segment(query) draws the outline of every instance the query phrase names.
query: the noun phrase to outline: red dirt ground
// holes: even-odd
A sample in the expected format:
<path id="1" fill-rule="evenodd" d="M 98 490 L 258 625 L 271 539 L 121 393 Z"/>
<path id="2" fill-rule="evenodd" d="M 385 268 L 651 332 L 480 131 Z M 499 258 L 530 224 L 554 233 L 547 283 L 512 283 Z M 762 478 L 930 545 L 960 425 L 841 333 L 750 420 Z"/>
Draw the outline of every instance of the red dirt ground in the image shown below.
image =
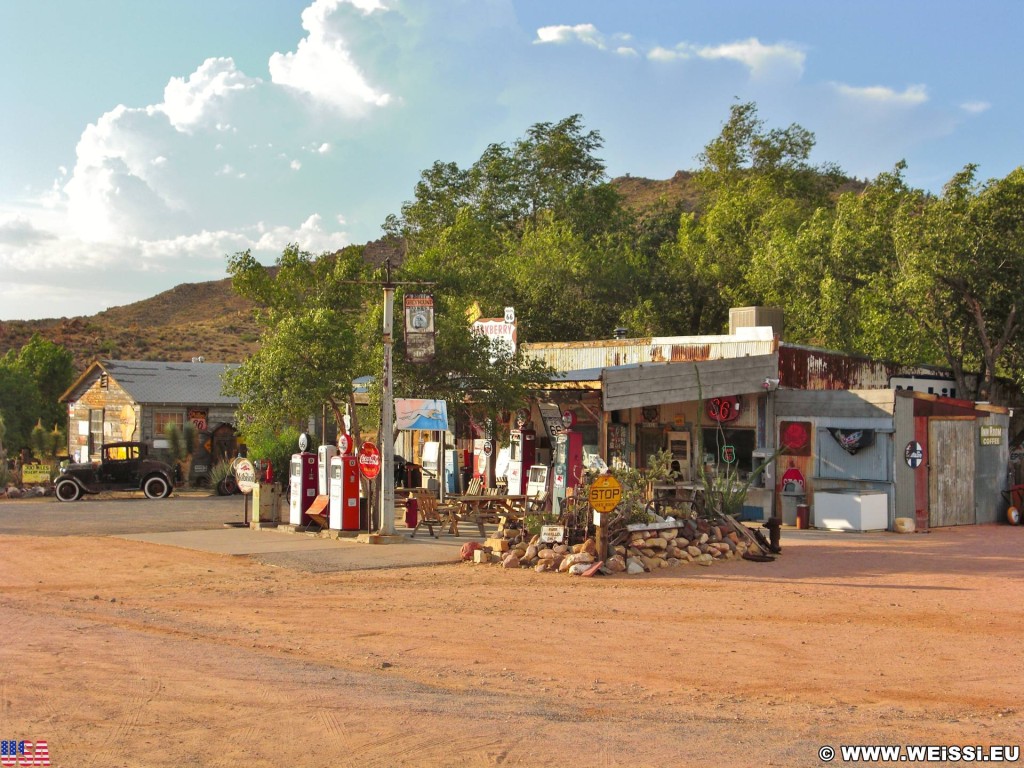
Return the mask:
<path id="1" fill-rule="evenodd" d="M 927 535 L 783 535 L 784 555 L 774 563 L 735 562 L 667 569 L 653 575 L 582 578 L 469 564 L 314 575 L 259 564 L 255 561 L 109 538 L 0 536 L 0 623 L 0 739 L 47 740 L 53 766 L 482 766 L 562 763 L 605 766 L 730 765 L 818 766 L 821 744 L 1021 744 L 1024 670 L 1024 527 L 992 526 L 937 530 Z"/>

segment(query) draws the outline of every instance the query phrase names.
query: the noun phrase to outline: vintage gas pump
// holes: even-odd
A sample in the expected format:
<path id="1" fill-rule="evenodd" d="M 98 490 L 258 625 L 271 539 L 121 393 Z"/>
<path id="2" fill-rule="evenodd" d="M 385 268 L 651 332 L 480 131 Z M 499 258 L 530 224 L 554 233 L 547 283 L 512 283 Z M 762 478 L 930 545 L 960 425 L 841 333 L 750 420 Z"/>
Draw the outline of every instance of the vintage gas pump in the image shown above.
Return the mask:
<path id="1" fill-rule="evenodd" d="M 302 525 L 306 522 L 304 518 L 304 513 L 310 506 L 317 496 L 317 459 L 316 454 L 304 450 L 297 454 L 293 454 L 290 465 L 290 481 L 289 522 L 293 525 Z M 300 443 L 300 450 L 304 447 Z"/>
<path id="2" fill-rule="evenodd" d="M 317 478 L 317 495 L 325 496 L 329 495 L 331 462 L 333 457 L 338 455 L 338 449 L 333 445 L 325 444 L 318 447 L 317 460 L 318 471 Z"/>
<path id="3" fill-rule="evenodd" d="M 571 494 L 569 489 L 574 489 L 578 484 L 583 471 L 583 437 L 581 433 L 570 430 L 565 430 L 556 437 L 555 449 L 553 489 L 554 509 L 555 514 L 559 515 L 565 511 L 566 500 Z"/>
<path id="4" fill-rule="evenodd" d="M 533 465 L 536 459 L 536 434 L 534 430 L 521 428 L 510 431 L 510 456 L 507 474 L 508 494 L 522 494 L 526 492 L 529 468 Z"/>
<path id="5" fill-rule="evenodd" d="M 329 496 L 329 528 L 336 530 L 360 530 L 359 483 L 358 457 L 346 455 L 344 456 L 333 456 L 330 463 Z"/>

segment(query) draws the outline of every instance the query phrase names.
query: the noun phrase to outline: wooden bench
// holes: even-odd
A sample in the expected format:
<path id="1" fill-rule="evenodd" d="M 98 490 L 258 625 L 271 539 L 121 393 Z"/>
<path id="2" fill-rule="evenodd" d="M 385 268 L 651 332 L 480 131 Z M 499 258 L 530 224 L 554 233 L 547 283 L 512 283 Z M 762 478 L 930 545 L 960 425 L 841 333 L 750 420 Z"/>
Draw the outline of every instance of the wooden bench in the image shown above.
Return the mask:
<path id="1" fill-rule="evenodd" d="M 446 525 L 450 533 L 458 536 L 457 522 L 455 518 L 455 508 L 451 505 L 441 505 L 436 497 L 429 493 L 421 493 L 416 496 L 418 517 L 416 526 L 409 537 L 414 537 L 421 526 L 427 526 L 431 537 L 438 538 L 434 531 L 435 525 L 441 528 Z"/>

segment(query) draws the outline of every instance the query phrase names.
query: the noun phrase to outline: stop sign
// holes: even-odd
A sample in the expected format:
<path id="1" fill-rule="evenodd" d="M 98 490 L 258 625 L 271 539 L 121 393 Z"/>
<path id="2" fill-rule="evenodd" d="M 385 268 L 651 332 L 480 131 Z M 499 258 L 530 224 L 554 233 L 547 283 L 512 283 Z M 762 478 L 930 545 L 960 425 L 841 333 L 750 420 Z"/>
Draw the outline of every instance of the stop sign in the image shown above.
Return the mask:
<path id="1" fill-rule="evenodd" d="M 381 455 L 378 448 L 374 444 L 369 442 L 364 442 L 359 453 L 358 461 L 360 472 L 368 479 L 372 480 L 379 474 L 381 467 Z"/>
<path id="2" fill-rule="evenodd" d="M 594 479 L 589 492 L 589 500 L 591 505 L 597 512 L 604 513 L 613 511 L 622 498 L 622 486 L 612 475 L 601 475 Z"/>

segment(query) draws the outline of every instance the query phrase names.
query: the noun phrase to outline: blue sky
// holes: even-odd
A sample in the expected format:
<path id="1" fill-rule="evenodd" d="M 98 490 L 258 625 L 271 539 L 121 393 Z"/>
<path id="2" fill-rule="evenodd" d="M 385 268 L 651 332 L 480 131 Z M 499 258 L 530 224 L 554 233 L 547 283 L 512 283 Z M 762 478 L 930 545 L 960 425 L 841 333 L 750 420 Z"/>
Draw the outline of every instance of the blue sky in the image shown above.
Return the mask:
<path id="1" fill-rule="evenodd" d="M 491 142 L 513 142 L 533 124 L 581 113 L 587 129 L 600 131 L 609 178 L 628 174 L 660 179 L 697 167 L 696 155 L 715 137 L 735 100 L 754 101 L 768 128 L 798 123 L 818 138 L 814 160 L 834 162 L 850 175 L 869 179 L 906 159 L 910 184 L 936 191 L 966 163 L 978 164 L 980 178 L 1000 178 L 1024 162 L 1023 3 L 1018 0 L 799 1 L 525 0 L 0 0 L 0 105 L 0 320 L 87 315 L 154 295 L 179 284 L 223 278 L 227 254 L 250 248 L 269 265 L 290 241 L 316 253 L 378 238 L 383 219 L 411 198 L 420 173 L 438 159 L 469 166 Z"/>

